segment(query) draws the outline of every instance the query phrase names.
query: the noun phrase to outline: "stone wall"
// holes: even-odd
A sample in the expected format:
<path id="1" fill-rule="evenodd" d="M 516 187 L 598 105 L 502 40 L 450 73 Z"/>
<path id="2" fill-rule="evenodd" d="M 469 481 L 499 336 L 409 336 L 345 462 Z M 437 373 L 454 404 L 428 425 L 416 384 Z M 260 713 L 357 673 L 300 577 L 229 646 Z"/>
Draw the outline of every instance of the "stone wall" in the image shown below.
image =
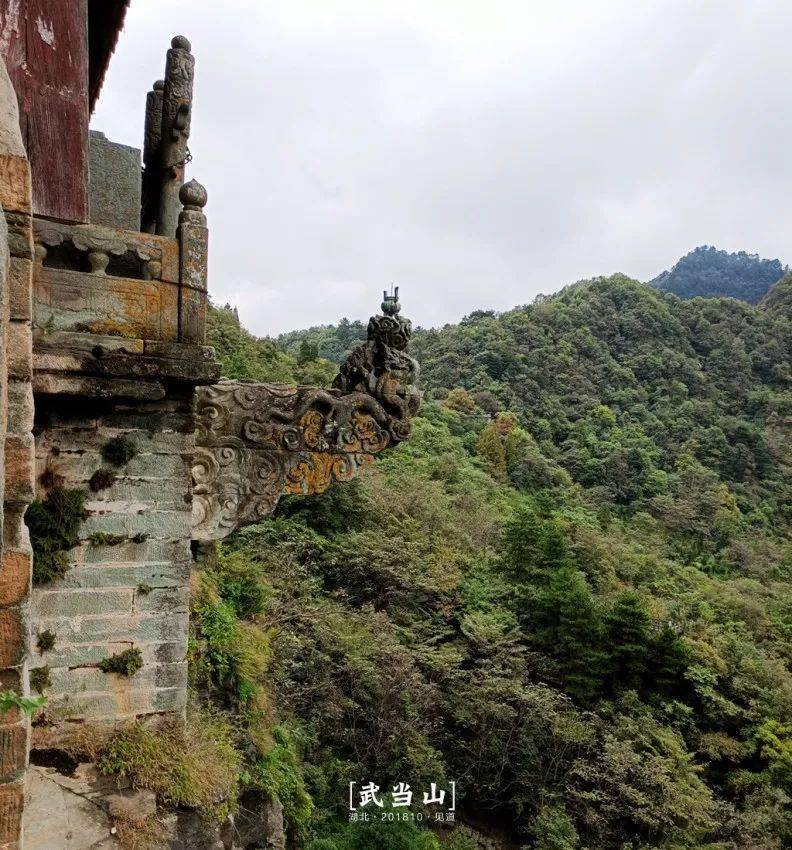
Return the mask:
<path id="1" fill-rule="evenodd" d="M 141 189 L 141 167 L 140 150 L 108 140 L 104 133 L 92 130 L 89 134 L 89 200 L 90 222 L 136 232 L 140 227 Z"/>
<path id="2" fill-rule="evenodd" d="M 32 557 L 24 516 L 33 489 L 33 441 L 31 430 L 33 417 L 31 317 L 32 309 L 32 260 L 33 254 L 30 170 L 21 137 L 16 97 L 4 64 L 0 59 L 0 285 L 0 493 L 2 497 L 2 563 L 0 567 L 0 689 L 27 695 L 28 610 Z M 7 850 L 21 846 L 21 818 L 24 801 L 24 776 L 28 755 L 29 720 L 14 709 L 0 717 L 0 849 Z"/>
<path id="3" fill-rule="evenodd" d="M 62 579 L 33 588 L 31 611 L 33 638 L 48 629 L 55 637 L 55 645 L 47 651 L 34 651 L 30 667 L 48 667 L 50 682 L 45 717 L 36 723 L 33 747 L 55 744 L 75 722 L 114 723 L 142 716 L 184 712 L 186 697 L 191 505 L 191 467 L 194 444 L 190 391 L 172 391 L 168 399 L 159 402 L 80 400 L 36 396 L 36 465 L 39 499 L 53 486 L 87 491 L 86 516 L 79 530 L 80 544 L 69 553 L 71 567 Z M 101 660 L 133 648 L 141 650 L 143 667 L 130 677 L 99 669 Z M 102 457 L 103 447 L 121 435 L 133 441 L 137 454 L 118 467 Z M 89 482 L 99 469 L 110 471 L 113 481 L 94 492 Z"/>

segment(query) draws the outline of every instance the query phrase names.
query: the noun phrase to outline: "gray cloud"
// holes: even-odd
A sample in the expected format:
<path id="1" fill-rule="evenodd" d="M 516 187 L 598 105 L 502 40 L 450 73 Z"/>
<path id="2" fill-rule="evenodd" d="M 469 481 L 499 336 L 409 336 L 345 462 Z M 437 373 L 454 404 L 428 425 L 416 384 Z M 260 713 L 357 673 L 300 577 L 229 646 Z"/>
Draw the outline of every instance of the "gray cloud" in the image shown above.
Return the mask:
<path id="1" fill-rule="evenodd" d="M 619 271 L 647 280 L 698 243 L 789 259 L 792 222 L 787 190 L 792 170 L 785 144 L 792 128 L 788 39 L 792 7 L 783 0 L 514 2 L 327 0 L 192 2 L 140 0 L 132 5 L 93 123 L 117 141 L 140 145 L 145 92 L 161 71 L 170 36 L 181 31 L 191 38 L 198 63 L 191 174 L 208 186 L 211 242 L 210 288 L 215 301 L 236 304 L 246 325 L 260 335 L 370 313 L 387 283 L 401 283 L 407 313 L 422 326 L 440 324 L 478 308 L 506 309 L 581 278 Z"/>

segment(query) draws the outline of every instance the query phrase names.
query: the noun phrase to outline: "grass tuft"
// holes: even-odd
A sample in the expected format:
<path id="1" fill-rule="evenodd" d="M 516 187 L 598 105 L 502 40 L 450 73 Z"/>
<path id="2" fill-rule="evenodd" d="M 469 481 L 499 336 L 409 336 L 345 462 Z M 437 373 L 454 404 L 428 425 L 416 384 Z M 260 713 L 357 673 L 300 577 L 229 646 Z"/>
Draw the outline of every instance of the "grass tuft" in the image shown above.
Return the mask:
<path id="1" fill-rule="evenodd" d="M 94 546 L 112 546 L 119 545 L 128 539 L 125 535 L 100 532 L 93 532 L 88 538 L 89 543 Z"/>
<path id="2" fill-rule="evenodd" d="M 98 761 L 98 769 L 105 774 L 128 778 L 134 786 L 151 789 L 166 804 L 196 808 L 206 820 L 220 821 L 236 808 L 243 759 L 234 746 L 234 731 L 228 721 L 219 714 L 205 710 L 195 710 L 189 713 L 186 724 L 177 723 L 157 729 L 147 728 L 138 723 L 128 727 L 110 740 Z"/>

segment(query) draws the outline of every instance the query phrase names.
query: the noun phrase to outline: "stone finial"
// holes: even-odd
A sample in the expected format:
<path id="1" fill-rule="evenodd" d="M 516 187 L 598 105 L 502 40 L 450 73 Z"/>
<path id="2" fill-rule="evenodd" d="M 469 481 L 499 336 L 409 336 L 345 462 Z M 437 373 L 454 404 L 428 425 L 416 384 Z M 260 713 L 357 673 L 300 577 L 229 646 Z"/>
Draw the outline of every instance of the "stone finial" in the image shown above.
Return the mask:
<path id="1" fill-rule="evenodd" d="M 190 52 L 191 50 L 191 43 L 185 36 L 181 35 L 177 35 L 172 38 L 171 44 L 172 48 L 177 49 L 181 49 Z"/>
<path id="2" fill-rule="evenodd" d="M 208 199 L 207 191 L 204 186 L 194 179 L 182 185 L 179 192 L 179 198 L 184 208 L 188 210 L 200 212 L 206 204 Z"/>
<path id="3" fill-rule="evenodd" d="M 382 312 L 387 316 L 395 316 L 401 311 L 401 305 L 398 299 L 399 293 L 399 287 L 397 286 L 392 289 L 392 294 L 389 296 L 386 289 L 383 293 L 383 300 L 381 306 Z"/>

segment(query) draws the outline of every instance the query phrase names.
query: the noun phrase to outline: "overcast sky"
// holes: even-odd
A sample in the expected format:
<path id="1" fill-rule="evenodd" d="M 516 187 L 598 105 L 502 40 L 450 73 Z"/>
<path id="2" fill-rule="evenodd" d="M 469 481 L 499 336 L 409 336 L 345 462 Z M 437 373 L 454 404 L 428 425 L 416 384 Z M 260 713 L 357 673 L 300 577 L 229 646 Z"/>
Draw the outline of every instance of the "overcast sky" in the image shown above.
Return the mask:
<path id="1" fill-rule="evenodd" d="M 699 243 L 792 260 L 792 89 L 790 74 L 792 4 L 787 0 L 516 0 L 314 0 L 133 0 L 92 124 L 114 140 L 140 147 L 146 90 L 163 73 L 165 49 L 176 32 L 190 37 L 197 62 L 190 174 L 209 189 L 210 291 L 215 302 L 236 304 L 244 324 L 259 335 L 372 314 L 390 281 L 401 285 L 404 312 L 424 327 L 457 320 L 476 308 L 508 309 L 582 278 L 619 271 L 648 280 Z"/>

